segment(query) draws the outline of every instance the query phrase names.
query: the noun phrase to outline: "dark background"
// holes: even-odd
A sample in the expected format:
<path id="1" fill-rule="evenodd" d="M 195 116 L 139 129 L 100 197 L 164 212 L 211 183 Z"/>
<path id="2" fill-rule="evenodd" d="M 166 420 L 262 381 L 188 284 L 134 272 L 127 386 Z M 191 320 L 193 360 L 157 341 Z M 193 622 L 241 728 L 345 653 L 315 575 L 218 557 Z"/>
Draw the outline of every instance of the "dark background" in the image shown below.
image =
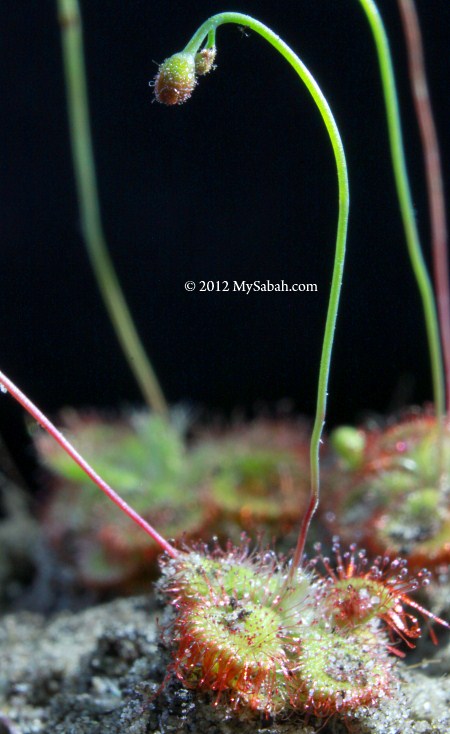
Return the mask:
<path id="1" fill-rule="evenodd" d="M 220 1 L 188 2 L 137 0 L 90 1 L 82 3 L 93 131 L 104 226 L 114 262 L 142 336 L 170 403 L 188 402 L 213 413 L 229 414 L 235 409 L 250 412 L 288 397 L 295 410 L 312 416 L 335 238 L 337 192 L 333 158 L 323 125 L 307 92 L 283 59 L 256 34 L 243 35 L 234 25 L 219 29 L 217 70 L 201 82 L 189 104 L 171 109 L 153 103 L 148 83 L 161 60 L 182 48 L 207 16 L 229 8 Z M 52 0 L 3 0 L 0 21 L 6 43 L 2 43 L 2 137 L 0 339 L 1 367 L 44 409 L 54 414 L 62 405 L 111 407 L 140 402 L 139 391 L 120 351 L 96 289 L 81 240 L 67 128 L 58 25 Z M 420 304 L 406 254 L 391 170 L 376 57 L 366 20 L 357 0 L 305 0 L 287 3 L 241 0 L 232 7 L 266 22 L 297 51 L 319 81 L 339 123 L 348 158 L 352 199 L 347 262 L 331 377 L 328 425 L 360 419 L 365 411 L 382 412 L 431 399 L 428 356 Z M 428 70 L 445 171 L 450 168 L 449 113 L 449 70 L 450 8 L 448 0 L 418 0 L 427 51 Z M 420 148 L 410 98 L 400 23 L 395 0 L 380 0 L 396 63 L 415 207 L 428 258 L 428 219 Z M 185 280 L 282 280 L 318 283 L 318 293 L 284 294 L 185 293 Z M 6 442 L 16 450 L 24 440 L 22 411 L 10 398 L 1 397 L 0 426 Z"/>

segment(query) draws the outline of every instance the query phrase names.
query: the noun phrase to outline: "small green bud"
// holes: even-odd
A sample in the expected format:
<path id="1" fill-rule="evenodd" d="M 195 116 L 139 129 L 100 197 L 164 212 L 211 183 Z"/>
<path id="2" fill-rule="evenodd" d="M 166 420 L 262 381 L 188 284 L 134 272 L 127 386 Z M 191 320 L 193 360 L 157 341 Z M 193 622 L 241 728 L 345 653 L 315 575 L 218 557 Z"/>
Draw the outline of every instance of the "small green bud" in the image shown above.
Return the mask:
<path id="1" fill-rule="evenodd" d="M 333 447 L 336 452 L 346 463 L 350 469 L 357 469 L 361 464 L 364 458 L 365 440 L 365 436 L 363 432 L 357 429 L 347 426 L 343 426 L 334 430 L 331 435 L 330 440 Z"/>
<path id="2" fill-rule="evenodd" d="M 205 75 L 215 68 L 214 63 L 216 55 L 216 47 L 209 48 L 205 48 L 203 49 L 195 55 L 195 70 L 198 75 L 201 76 Z"/>
<path id="3" fill-rule="evenodd" d="M 180 52 L 166 59 L 160 66 L 154 82 L 155 97 L 157 101 L 167 105 L 172 105 L 181 104 L 189 99 L 196 84 L 196 64 L 194 56 L 190 53 Z"/>

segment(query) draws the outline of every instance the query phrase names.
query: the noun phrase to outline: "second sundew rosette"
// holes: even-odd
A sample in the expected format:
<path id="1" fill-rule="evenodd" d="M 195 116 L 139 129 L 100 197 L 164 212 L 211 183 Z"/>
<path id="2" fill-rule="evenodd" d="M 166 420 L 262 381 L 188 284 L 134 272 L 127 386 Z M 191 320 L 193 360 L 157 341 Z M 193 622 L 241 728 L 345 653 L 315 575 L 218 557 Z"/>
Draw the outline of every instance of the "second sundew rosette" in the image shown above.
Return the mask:
<path id="1" fill-rule="evenodd" d="M 384 425 L 374 424 L 359 428 L 342 427 L 331 434 L 331 443 L 335 451 L 334 465 L 324 477 L 322 514 L 332 532 L 337 532 L 348 542 L 356 541 L 375 554 L 386 554 L 392 557 L 400 555 L 408 559 L 409 567 L 417 572 L 424 567 L 432 570 L 436 579 L 447 576 L 450 559 L 450 506 L 448 484 L 450 472 L 450 423 L 445 424 L 443 450 L 439 452 L 440 428 L 432 411 L 417 410 L 411 410 L 399 419 L 391 419 Z"/>
<path id="2" fill-rule="evenodd" d="M 185 438 L 187 419 L 181 412 L 169 423 L 162 417 L 145 410 L 124 412 L 120 417 L 108 419 L 93 411 L 82 413 L 67 410 L 61 414 L 61 422 L 67 435 L 73 436 L 74 444 L 118 490 L 123 498 L 145 518 L 152 517 L 167 537 L 186 541 L 209 536 L 217 511 L 193 473 Z M 160 550 L 156 544 L 150 543 L 144 533 L 111 505 L 105 502 L 95 486 L 88 481 L 83 471 L 61 452 L 48 436 L 38 434 L 34 440 L 42 462 L 51 473 L 48 478 L 49 489 L 42 513 L 44 535 L 63 561 L 71 568 L 77 584 L 102 592 L 135 592 L 148 588 L 148 576 L 157 574 L 157 560 Z"/>
<path id="3" fill-rule="evenodd" d="M 207 490 L 209 501 L 217 508 L 214 532 L 222 539 L 229 538 L 235 542 L 239 541 L 240 532 L 244 531 L 259 542 L 272 543 L 278 549 L 286 550 L 291 547 L 298 527 L 298 517 L 306 510 L 310 491 L 309 446 L 310 426 L 306 420 L 289 418 L 257 418 L 249 422 L 236 422 L 230 426 L 204 428 L 196 431 L 190 453 L 193 473 L 197 472 L 199 486 Z"/>

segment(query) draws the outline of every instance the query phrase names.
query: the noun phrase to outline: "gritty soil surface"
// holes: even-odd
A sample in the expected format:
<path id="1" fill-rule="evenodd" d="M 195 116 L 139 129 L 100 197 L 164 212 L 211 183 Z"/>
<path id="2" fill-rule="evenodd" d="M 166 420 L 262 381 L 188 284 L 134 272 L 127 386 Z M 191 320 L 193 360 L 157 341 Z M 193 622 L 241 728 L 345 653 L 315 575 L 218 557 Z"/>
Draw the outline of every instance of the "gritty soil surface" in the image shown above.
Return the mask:
<path id="1" fill-rule="evenodd" d="M 208 696 L 184 689 L 170 674 L 170 657 L 159 641 L 157 617 L 164 617 L 164 610 L 158 606 L 153 596 L 118 600 L 76 613 L 62 612 L 50 619 L 28 612 L 5 615 L 0 622 L 1 663 L 0 682 L 0 734 L 145 734 L 149 732 L 169 733 L 250 734 L 308 734 L 320 730 L 319 722 L 304 723 L 296 715 L 285 721 L 268 721 L 254 715 L 233 713 L 222 703 L 215 705 Z M 324 725 L 321 732 L 352 732 L 356 734 L 448 734 L 450 730 L 450 678 L 445 676 L 450 667 L 450 647 L 441 646 L 436 660 L 409 668 L 398 662 L 399 688 L 391 700 L 375 711 L 361 711 L 357 721 L 333 720 Z"/>

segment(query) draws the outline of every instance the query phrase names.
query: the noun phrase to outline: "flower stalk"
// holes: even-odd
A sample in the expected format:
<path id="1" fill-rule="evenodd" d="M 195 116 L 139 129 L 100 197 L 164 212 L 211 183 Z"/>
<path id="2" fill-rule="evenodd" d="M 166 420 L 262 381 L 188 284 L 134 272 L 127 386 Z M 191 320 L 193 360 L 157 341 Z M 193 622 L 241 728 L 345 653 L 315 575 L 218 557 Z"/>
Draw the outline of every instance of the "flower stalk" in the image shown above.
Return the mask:
<path id="1" fill-rule="evenodd" d="M 313 516 L 318 506 L 320 485 L 319 456 L 321 437 L 325 420 L 331 357 L 343 274 L 349 207 L 349 190 L 347 169 L 343 145 L 335 120 L 328 104 L 316 81 L 301 60 L 283 40 L 264 24 L 247 15 L 233 12 L 224 12 L 213 16 L 200 26 L 181 53 L 167 59 L 161 66 L 163 67 L 176 57 L 187 54 L 194 58 L 204 44 L 205 49 L 215 48 L 215 36 L 219 26 L 230 23 L 245 27 L 259 34 L 281 54 L 296 72 L 309 91 L 321 115 L 329 136 L 335 159 L 338 183 L 338 218 L 334 264 L 325 327 L 319 373 L 316 408 L 310 449 L 311 487 L 311 498 L 300 528 L 298 541 L 291 568 L 292 575 L 302 560 L 308 530 Z M 158 76 L 154 84 L 158 85 Z"/>
<path id="2" fill-rule="evenodd" d="M 98 190 L 91 133 L 82 34 L 82 22 L 78 0 L 57 0 L 59 16 L 64 64 L 68 112 L 72 153 L 78 200 L 83 234 L 89 258 L 107 311 L 129 366 L 149 407 L 163 416 L 168 417 L 168 407 L 155 373 L 142 344 L 133 321 L 109 254 L 101 220 Z"/>
<path id="3" fill-rule="evenodd" d="M 422 252 L 412 199 L 406 164 L 397 92 L 390 49 L 385 29 L 377 7 L 372 0 L 359 0 L 369 22 L 377 51 L 386 110 L 391 155 L 399 204 L 411 263 L 421 298 L 428 338 L 436 415 L 441 423 L 445 412 L 445 391 L 439 328 L 435 302 L 432 286 Z"/>

